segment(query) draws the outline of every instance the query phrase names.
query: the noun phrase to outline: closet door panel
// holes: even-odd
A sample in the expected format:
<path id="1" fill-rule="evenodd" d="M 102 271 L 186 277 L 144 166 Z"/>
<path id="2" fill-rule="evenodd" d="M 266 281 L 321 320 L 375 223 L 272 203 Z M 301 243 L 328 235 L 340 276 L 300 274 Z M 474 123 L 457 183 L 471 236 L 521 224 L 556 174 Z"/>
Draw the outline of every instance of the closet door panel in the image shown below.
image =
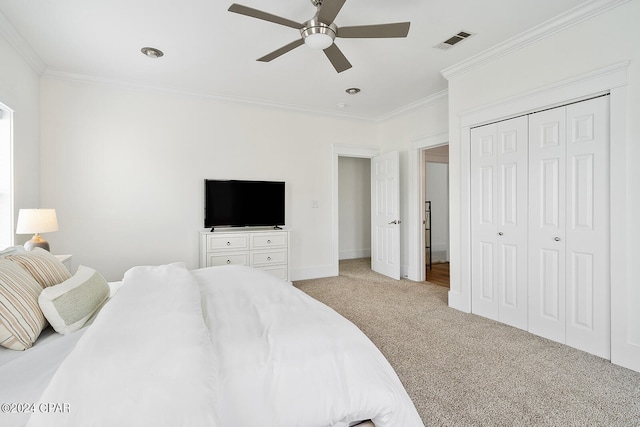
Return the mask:
<path id="1" fill-rule="evenodd" d="M 530 170 L 529 203 L 529 296 L 528 300 L 529 332 L 560 342 L 565 342 L 565 277 L 566 271 L 565 248 L 565 210 L 566 185 L 565 174 L 566 152 L 566 115 L 564 107 L 533 114 L 529 117 L 529 160 Z"/>
<path id="2" fill-rule="evenodd" d="M 566 344 L 605 358 L 610 358 L 610 295 L 608 245 L 609 215 L 608 178 L 609 152 L 608 97 L 602 97 L 567 106 L 567 218 L 566 245 L 568 266 L 567 275 L 567 309 Z"/>
<path id="3" fill-rule="evenodd" d="M 472 170 L 471 183 L 471 202 L 473 207 L 471 212 L 472 228 L 472 312 L 495 320 L 499 319 L 498 304 L 498 293 L 496 273 L 497 246 L 496 242 L 497 224 L 497 156 L 498 152 L 497 137 L 497 124 L 492 124 L 473 129 L 471 133 L 471 166 Z"/>
<path id="4" fill-rule="evenodd" d="M 528 283 L 527 268 L 527 235 L 528 205 L 527 195 L 528 187 L 528 161 L 527 157 L 528 135 L 528 121 L 526 116 L 497 123 L 498 149 L 498 213 L 497 242 L 497 281 L 499 300 L 499 320 L 504 323 L 527 330 L 527 287 Z"/>
<path id="5" fill-rule="evenodd" d="M 528 170 L 527 151 L 528 126 L 526 116 L 472 129 L 471 135 L 472 199 L 472 312 L 523 329 L 527 328 L 527 193 Z"/>

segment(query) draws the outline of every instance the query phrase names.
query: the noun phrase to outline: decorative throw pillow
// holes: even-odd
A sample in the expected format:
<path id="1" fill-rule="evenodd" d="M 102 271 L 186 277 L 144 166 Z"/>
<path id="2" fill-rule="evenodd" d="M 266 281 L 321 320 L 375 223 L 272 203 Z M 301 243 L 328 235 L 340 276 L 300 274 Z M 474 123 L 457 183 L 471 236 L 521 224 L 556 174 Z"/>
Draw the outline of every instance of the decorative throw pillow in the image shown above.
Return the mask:
<path id="1" fill-rule="evenodd" d="M 64 264 L 48 251 L 41 248 L 34 248 L 33 250 L 17 255 L 12 255 L 6 256 L 6 259 L 18 264 L 28 272 L 43 288 L 61 283 L 72 276 Z"/>
<path id="2" fill-rule="evenodd" d="M 45 317 L 57 332 L 64 335 L 82 328 L 85 324 L 107 299 L 110 293 L 109 285 L 100 273 L 88 267 L 80 266 L 73 277 L 57 285 L 45 288 L 39 296 L 38 301 Z"/>
<path id="3" fill-rule="evenodd" d="M 13 350 L 25 350 L 31 347 L 46 325 L 46 321 L 38 304 L 38 297 L 42 290 L 41 286 L 36 280 L 17 264 L 0 258 L 0 345 Z"/>

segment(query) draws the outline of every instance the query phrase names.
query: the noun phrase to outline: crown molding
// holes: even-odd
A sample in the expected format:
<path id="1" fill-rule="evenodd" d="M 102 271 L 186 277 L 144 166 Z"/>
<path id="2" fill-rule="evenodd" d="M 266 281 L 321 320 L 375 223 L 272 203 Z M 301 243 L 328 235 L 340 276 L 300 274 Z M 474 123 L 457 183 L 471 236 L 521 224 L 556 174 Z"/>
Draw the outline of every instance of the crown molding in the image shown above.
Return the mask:
<path id="1" fill-rule="evenodd" d="M 173 88 L 99 77 L 73 73 L 47 68 L 42 74 L 42 78 L 46 78 L 83 83 L 125 88 L 132 90 L 141 90 L 166 93 L 210 99 L 225 102 L 237 103 L 293 111 L 308 114 L 319 114 L 330 117 L 378 123 L 426 105 L 448 96 L 448 88 L 382 116 L 374 117 L 325 110 L 306 108 L 301 106 L 277 103 L 256 99 L 227 96 L 180 88 Z"/>
<path id="2" fill-rule="evenodd" d="M 434 102 L 444 97 L 448 97 L 448 89 L 444 89 L 444 90 L 428 96 L 412 103 L 402 107 L 384 115 L 378 117 L 377 121 L 381 122 L 409 112 L 413 110 L 429 104 Z"/>
<path id="3" fill-rule="evenodd" d="M 513 37 L 463 61 L 441 71 L 441 73 L 445 79 L 449 80 L 496 59 L 518 50 L 524 47 L 600 14 L 608 11 L 628 2 L 632 0 L 591 0 L 586 3 L 573 8 L 568 11 L 542 23 L 518 35 Z"/>
<path id="4" fill-rule="evenodd" d="M 147 91 L 208 99 L 225 102 L 292 111 L 307 114 L 321 115 L 341 119 L 360 120 L 375 123 L 377 119 L 366 116 L 345 113 L 341 113 L 325 110 L 307 108 L 296 105 L 284 104 L 250 98 L 227 96 L 203 91 L 199 91 L 181 88 L 160 86 L 128 81 L 86 75 L 73 73 L 47 68 L 45 72 L 42 74 L 42 78 L 75 82 L 80 83 L 116 87 L 132 90 Z"/>
<path id="5" fill-rule="evenodd" d="M 38 75 L 42 75 L 47 68 L 45 63 L 29 44 L 16 30 L 1 11 L 0 13 L 0 33 L 7 41 L 24 59 L 27 63 Z"/>

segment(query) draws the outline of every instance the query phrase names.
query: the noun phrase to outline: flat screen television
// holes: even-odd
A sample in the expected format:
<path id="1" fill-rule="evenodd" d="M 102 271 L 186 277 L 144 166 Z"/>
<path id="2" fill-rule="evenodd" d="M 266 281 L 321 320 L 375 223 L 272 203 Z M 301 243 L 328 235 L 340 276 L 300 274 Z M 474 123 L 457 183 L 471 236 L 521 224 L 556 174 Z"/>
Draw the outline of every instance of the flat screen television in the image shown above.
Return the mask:
<path id="1" fill-rule="evenodd" d="M 285 225 L 285 183 L 274 181 L 219 180 L 213 180 L 205 179 L 205 207 L 204 224 L 205 228 L 224 227 L 245 227 L 268 226 L 276 227 Z"/>

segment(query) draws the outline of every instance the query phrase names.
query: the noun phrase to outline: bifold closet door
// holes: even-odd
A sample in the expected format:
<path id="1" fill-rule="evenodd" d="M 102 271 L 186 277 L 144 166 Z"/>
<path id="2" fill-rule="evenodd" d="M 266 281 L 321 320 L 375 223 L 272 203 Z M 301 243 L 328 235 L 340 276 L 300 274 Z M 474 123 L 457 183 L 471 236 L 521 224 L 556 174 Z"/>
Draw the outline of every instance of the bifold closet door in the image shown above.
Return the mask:
<path id="1" fill-rule="evenodd" d="M 610 358 L 610 296 L 608 246 L 609 212 L 609 153 L 608 96 L 594 99 L 530 115 L 529 158 L 530 164 L 529 225 L 529 331 L 536 334 L 606 358 Z"/>
<path id="2" fill-rule="evenodd" d="M 527 328 L 527 143 L 527 117 L 521 117 L 476 128 L 471 131 L 471 158 L 472 280 L 472 312 L 523 329 Z"/>

